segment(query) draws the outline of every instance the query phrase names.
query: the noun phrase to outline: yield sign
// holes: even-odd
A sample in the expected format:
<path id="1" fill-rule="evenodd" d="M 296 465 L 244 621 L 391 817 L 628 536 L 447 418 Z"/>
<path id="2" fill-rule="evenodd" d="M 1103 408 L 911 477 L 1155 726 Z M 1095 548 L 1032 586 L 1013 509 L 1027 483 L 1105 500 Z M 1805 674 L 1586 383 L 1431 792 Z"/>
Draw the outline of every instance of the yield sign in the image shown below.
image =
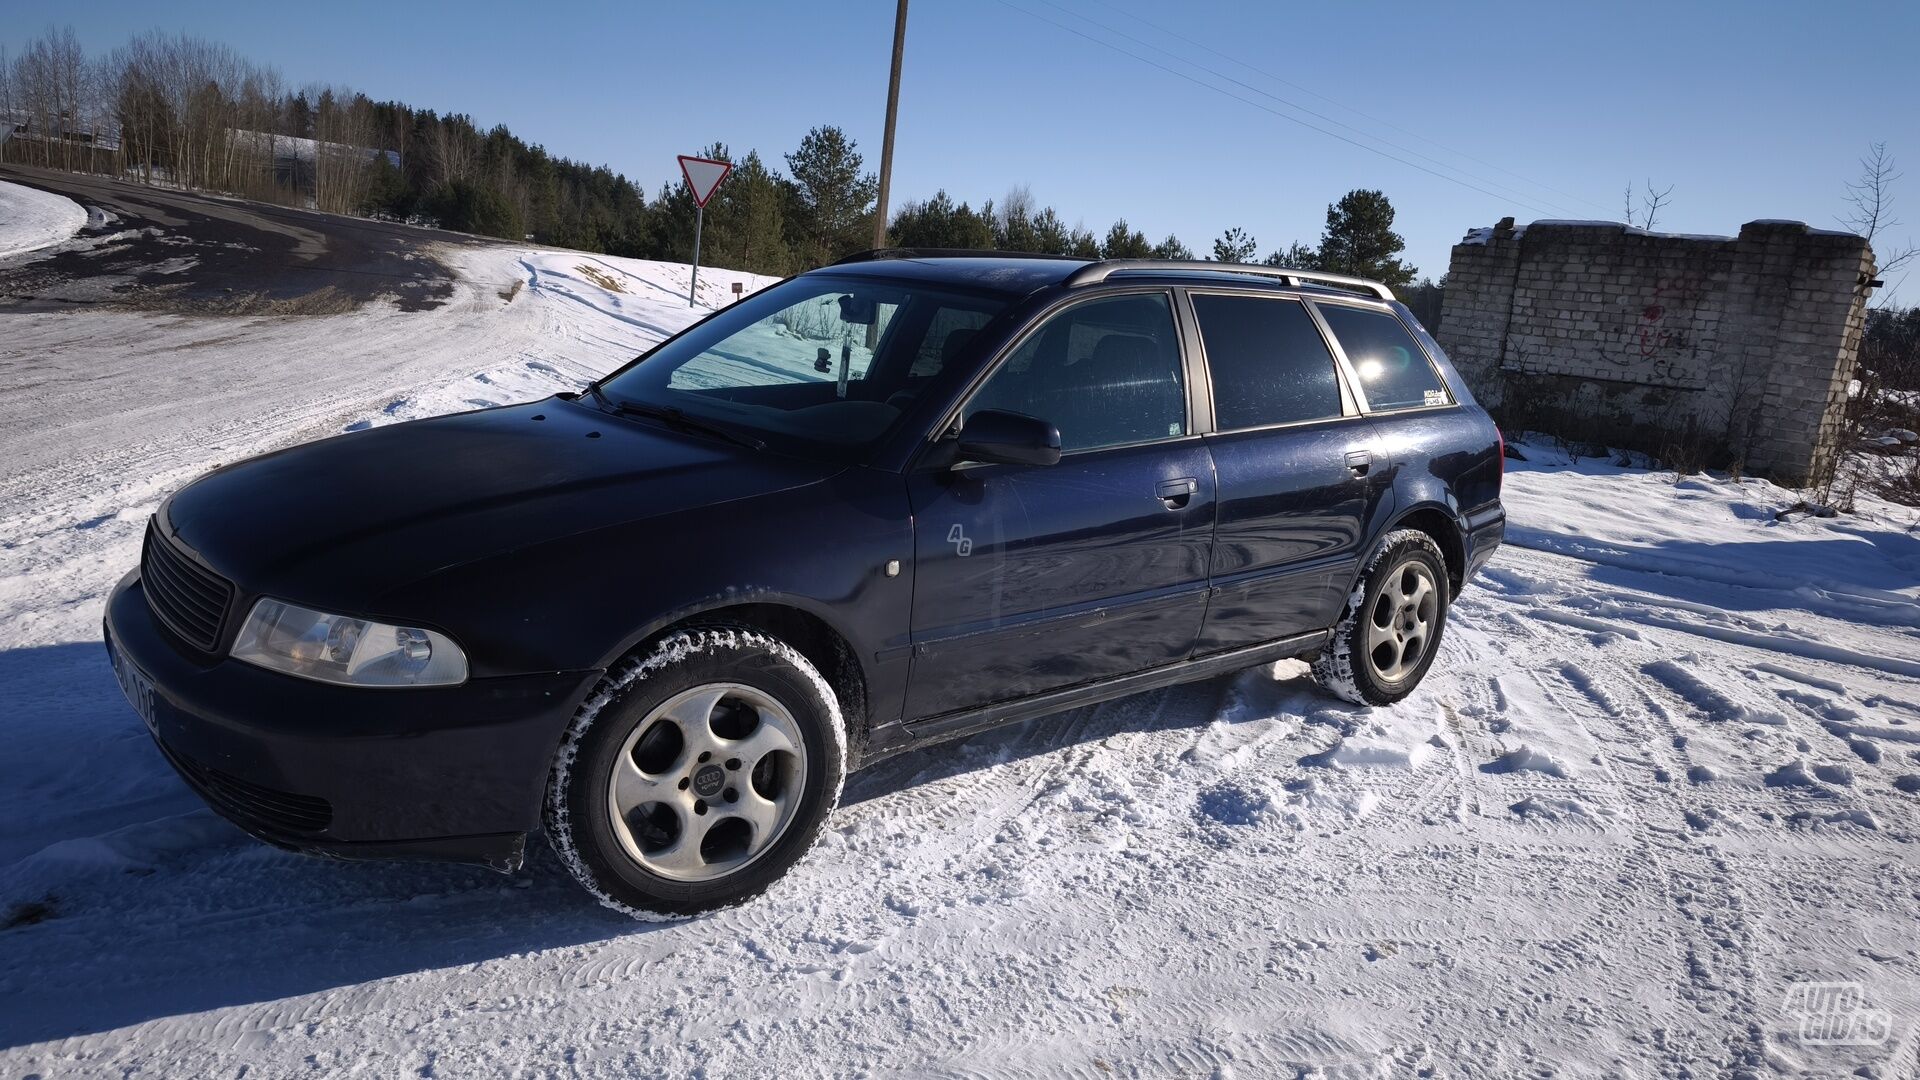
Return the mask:
<path id="1" fill-rule="evenodd" d="M 684 176 L 698 207 L 703 208 L 719 185 L 730 172 L 733 166 L 726 162 L 679 154 L 678 159 Z"/>

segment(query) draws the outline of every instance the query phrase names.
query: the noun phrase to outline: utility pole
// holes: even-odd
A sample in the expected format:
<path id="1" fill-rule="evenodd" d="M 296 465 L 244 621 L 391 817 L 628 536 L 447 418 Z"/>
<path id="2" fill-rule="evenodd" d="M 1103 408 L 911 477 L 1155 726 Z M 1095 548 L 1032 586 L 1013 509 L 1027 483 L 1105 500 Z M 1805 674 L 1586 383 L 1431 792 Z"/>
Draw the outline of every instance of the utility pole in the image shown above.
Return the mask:
<path id="1" fill-rule="evenodd" d="M 876 205 L 873 248 L 877 249 L 887 247 L 888 206 L 894 142 L 908 5 L 908 0 L 898 0 L 894 33 L 891 68 Z"/>

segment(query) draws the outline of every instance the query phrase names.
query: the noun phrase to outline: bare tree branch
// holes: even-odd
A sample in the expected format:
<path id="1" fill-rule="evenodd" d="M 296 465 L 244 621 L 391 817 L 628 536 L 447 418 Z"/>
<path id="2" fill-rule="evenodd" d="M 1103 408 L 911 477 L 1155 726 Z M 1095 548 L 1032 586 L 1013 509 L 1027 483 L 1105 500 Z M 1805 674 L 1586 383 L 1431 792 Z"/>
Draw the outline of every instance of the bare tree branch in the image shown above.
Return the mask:
<path id="1" fill-rule="evenodd" d="M 1640 209 L 1636 211 L 1634 203 L 1634 187 L 1629 181 L 1625 194 L 1625 211 L 1628 225 L 1650 232 L 1655 227 L 1660 209 L 1670 204 L 1673 185 L 1657 192 L 1653 188 L 1650 178 L 1646 184 L 1645 193 L 1641 198 Z"/>
<path id="2" fill-rule="evenodd" d="M 1867 155 L 1860 160 L 1861 172 L 1857 179 L 1847 183 L 1845 200 L 1852 210 L 1837 220 L 1847 229 L 1864 237 L 1870 246 L 1901 223 L 1894 215 L 1893 186 L 1902 176 L 1882 141 L 1870 145 Z M 1875 251 L 1878 272 L 1883 279 L 1920 255 L 1920 249 L 1910 241 L 1903 245 Z"/>

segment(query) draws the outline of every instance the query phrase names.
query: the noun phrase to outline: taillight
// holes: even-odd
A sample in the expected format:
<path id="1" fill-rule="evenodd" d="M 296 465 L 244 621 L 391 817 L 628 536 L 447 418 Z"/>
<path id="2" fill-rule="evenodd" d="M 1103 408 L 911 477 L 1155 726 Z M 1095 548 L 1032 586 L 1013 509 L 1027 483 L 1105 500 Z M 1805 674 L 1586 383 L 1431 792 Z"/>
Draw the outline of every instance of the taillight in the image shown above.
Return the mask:
<path id="1" fill-rule="evenodd" d="M 1504 435 L 1496 425 L 1497 452 L 1499 463 L 1499 475 L 1504 478 L 1505 445 L 1504 440 Z"/>

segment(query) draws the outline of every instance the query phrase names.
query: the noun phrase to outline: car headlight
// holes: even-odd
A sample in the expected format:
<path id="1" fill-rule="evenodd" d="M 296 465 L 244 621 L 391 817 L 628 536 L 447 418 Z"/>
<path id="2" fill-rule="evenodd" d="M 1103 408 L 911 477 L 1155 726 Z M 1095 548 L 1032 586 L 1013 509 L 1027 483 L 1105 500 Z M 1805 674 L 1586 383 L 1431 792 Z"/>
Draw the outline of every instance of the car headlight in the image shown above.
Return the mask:
<path id="1" fill-rule="evenodd" d="M 469 670 L 464 652 L 448 637 L 432 630 L 385 624 L 326 613 L 265 597 L 256 603 L 238 633 L 230 654 L 234 658 L 277 671 L 340 685 L 381 687 L 447 685 L 464 682 Z"/>

